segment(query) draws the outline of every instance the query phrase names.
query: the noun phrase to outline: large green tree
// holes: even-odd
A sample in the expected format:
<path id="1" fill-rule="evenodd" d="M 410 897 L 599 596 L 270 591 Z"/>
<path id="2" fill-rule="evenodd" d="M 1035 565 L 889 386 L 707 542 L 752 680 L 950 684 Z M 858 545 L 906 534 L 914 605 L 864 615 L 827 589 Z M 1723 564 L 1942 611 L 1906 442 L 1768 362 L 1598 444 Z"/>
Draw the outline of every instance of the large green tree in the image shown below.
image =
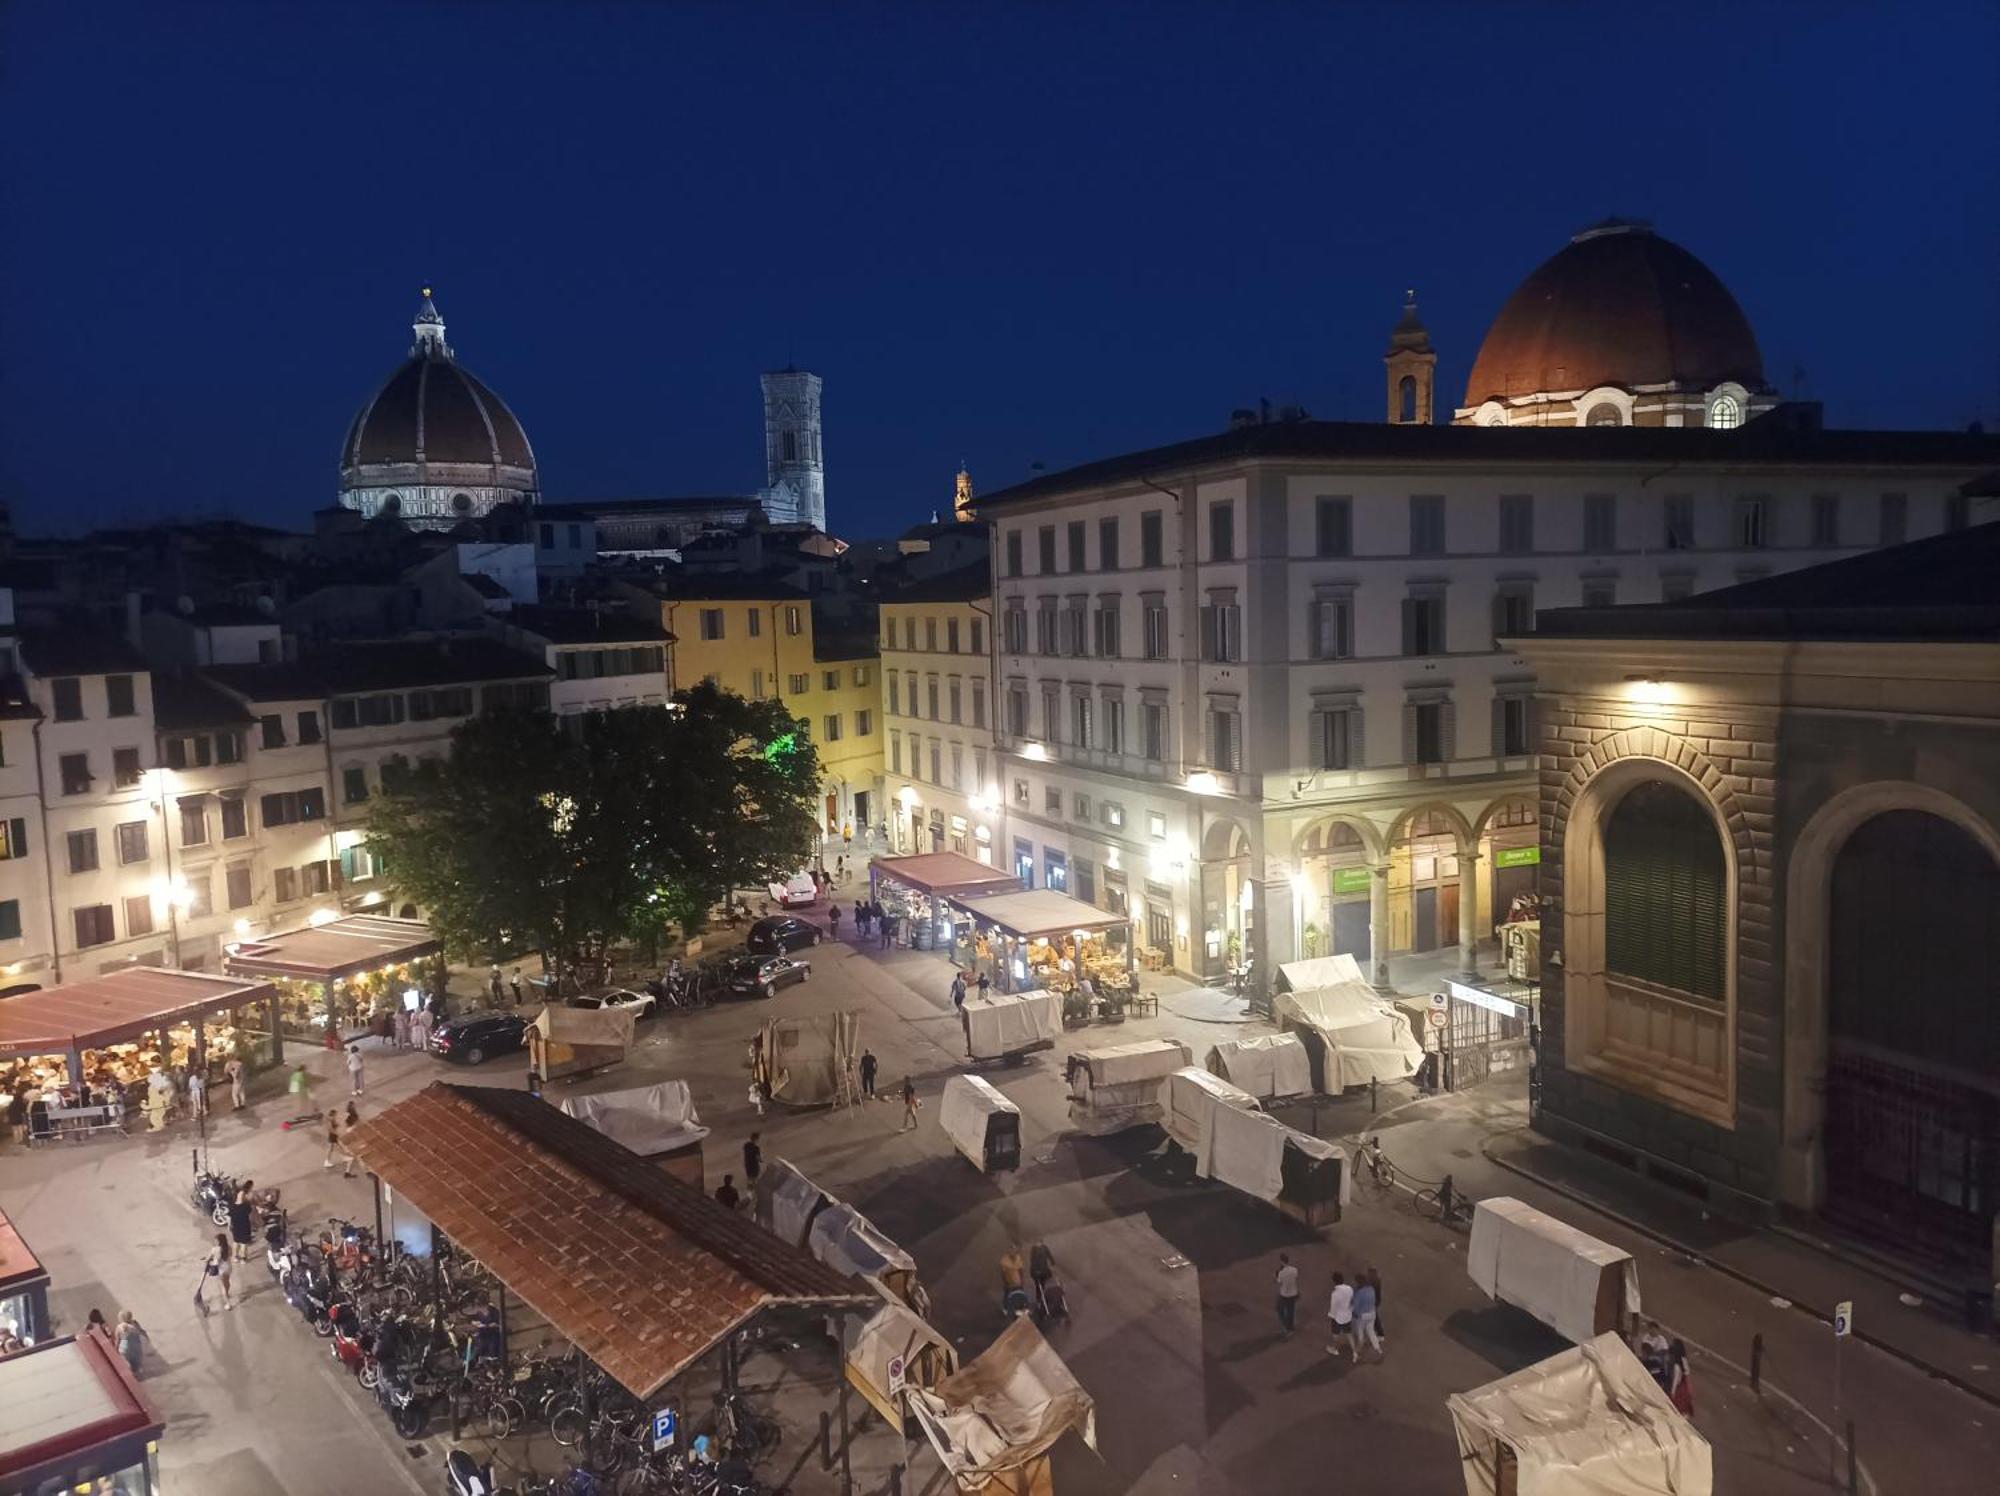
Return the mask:
<path id="1" fill-rule="evenodd" d="M 802 725 L 774 701 L 749 701 L 705 684 L 660 708 L 626 708 L 562 722 L 547 712 L 497 711 L 471 719 L 454 731 L 450 755 L 415 767 L 376 802 L 370 816 L 370 846 L 384 858 L 398 887 L 423 905 L 450 947 L 462 953 L 538 950 L 557 966 L 600 956 L 614 943 L 700 929 L 709 911 L 734 888 L 758 885 L 802 865 L 815 832 L 819 761 Z"/>

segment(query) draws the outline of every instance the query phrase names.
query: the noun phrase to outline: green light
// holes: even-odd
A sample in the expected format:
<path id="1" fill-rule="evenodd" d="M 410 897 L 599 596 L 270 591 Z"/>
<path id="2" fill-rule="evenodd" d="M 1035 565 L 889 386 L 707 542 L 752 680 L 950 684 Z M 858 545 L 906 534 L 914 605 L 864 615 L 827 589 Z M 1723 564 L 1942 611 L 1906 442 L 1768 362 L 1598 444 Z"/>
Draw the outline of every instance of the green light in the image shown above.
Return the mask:
<path id="1" fill-rule="evenodd" d="M 795 752 L 798 747 L 796 733 L 787 733 L 771 741 L 764 752 L 768 761 L 775 762 L 782 756 L 786 756 Z"/>

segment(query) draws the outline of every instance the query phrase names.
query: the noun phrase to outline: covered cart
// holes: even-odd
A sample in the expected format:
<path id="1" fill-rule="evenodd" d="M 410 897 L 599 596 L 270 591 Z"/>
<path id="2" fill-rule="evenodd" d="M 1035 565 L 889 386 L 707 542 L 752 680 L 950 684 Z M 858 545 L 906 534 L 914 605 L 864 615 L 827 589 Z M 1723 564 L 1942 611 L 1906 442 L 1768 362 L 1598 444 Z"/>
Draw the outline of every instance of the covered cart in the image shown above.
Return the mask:
<path id="1" fill-rule="evenodd" d="M 1019 1168 L 1021 1141 L 1019 1108 L 988 1082 L 979 1076 L 958 1075 L 947 1080 L 940 1105 L 940 1123 L 957 1148 L 982 1172 L 990 1173 Z"/>
<path id="2" fill-rule="evenodd" d="M 700 1124 L 687 1082 L 671 1079 L 651 1086 L 565 1097 L 560 1109 L 694 1187 L 703 1188 L 705 1178 L 701 1144 L 710 1129 Z"/>
<path id="3" fill-rule="evenodd" d="M 1707 1442 L 1677 1410 L 1644 1366 L 1616 1334 L 1604 1333 L 1523 1370 L 1447 1400 L 1458 1443 L 1467 1496 L 1712 1496 L 1712 1452 Z"/>
<path id="4" fill-rule="evenodd" d="M 1142 1041 L 1069 1054 L 1066 1066 L 1071 1120 L 1081 1132 L 1103 1134 L 1162 1120 L 1162 1092 L 1168 1075 L 1192 1063 L 1189 1047 L 1175 1040 Z"/>
<path id="5" fill-rule="evenodd" d="M 853 1205 L 835 1200 L 813 1217 L 807 1235 L 807 1249 L 817 1258 L 832 1269 L 863 1279 L 889 1299 L 906 1305 L 920 1314 L 928 1311 L 928 1298 L 919 1282 L 915 1259 L 879 1229 Z"/>
<path id="6" fill-rule="evenodd" d="M 908 1406 L 960 1490 L 994 1496 L 1043 1496 L 1051 1491 L 1048 1450 L 1072 1428 L 1094 1452 L 1096 1448 L 1094 1402 L 1029 1318 L 1016 1318 L 984 1353 L 928 1391 L 912 1390 Z"/>
<path id="7" fill-rule="evenodd" d="M 774 1158 L 766 1161 L 755 1184 L 753 1203 L 755 1217 L 760 1224 L 791 1246 L 803 1248 L 808 1242 L 812 1222 L 820 1212 L 835 1202 L 785 1158 Z"/>
<path id="8" fill-rule="evenodd" d="M 1208 1050 L 1206 1069 L 1263 1101 L 1303 1095 L 1314 1089 L 1307 1051 L 1296 1034 L 1285 1033 L 1223 1042 Z"/>
<path id="9" fill-rule="evenodd" d="M 1267 1113 L 1224 1102 L 1214 1109 L 1211 1119 L 1211 1145 L 1206 1168 L 1197 1171 L 1270 1204 L 1313 1228 L 1338 1220 L 1352 1187 L 1344 1149 L 1291 1128 Z"/>
<path id="10" fill-rule="evenodd" d="M 891 1426 L 909 1434 L 913 1431 L 907 1408 L 909 1388 L 931 1389 L 958 1369 L 958 1357 L 950 1341 L 905 1304 L 889 1301 L 869 1317 L 847 1316 L 841 1321 L 846 1378 Z"/>
<path id="11" fill-rule="evenodd" d="M 1197 1175 L 1207 1177 L 1213 1155 L 1215 1117 L 1219 1111 L 1234 1107 L 1254 1113 L 1261 1105 L 1248 1093 L 1207 1071 L 1189 1065 L 1170 1074 L 1163 1085 L 1161 1122 L 1171 1141 L 1194 1158 Z"/>
<path id="12" fill-rule="evenodd" d="M 1474 1282 L 1491 1297 L 1517 1306 L 1579 1345 L 1607 1332 L 1628 1332 L 1641 1307 L 1636 1265 L 1630 1254 L 1509 1196 L 1480 1200 L 1474 1212 L 1467 1258 L 1468 1271 Z"/>
<path id="13" fill-rule="evenodd" d="M 573 1077 L 600 1070 L 623 1061 L 634 1037 L 635 1015 L 630 1010 L 606 1009 L 588 1010 L 545 1005 L 527 1031 L 531 1066 L 545 1079 Z"/>
<path id="14" fill-rule="evenodd" d="M 1283 1029 L 1298 1036 L 1310 1062 L 1314 1087 L 1331 1095 L 1371 1081 L 1401 1080 L 1415 1074 L 1423 1059 L 1423 1050 L 1403 1013 L 1358 976 L 1358 968 L 1352 978 L 1280 993 L 1273 1000 L 1273 1015 Z M 1331 960 L 1353 966 L 1352 958 L 1346 956 L 1290 965 L 1280 969 L 1289 975 L 1298 967 L 1318 967 Z"/>
<path id="15" fill-rule="evenodd" d="M 767 1096 L 796 1106 L 847 1105 L 856 1098 L 859 1018 L 853 1010 L 775 1019 L 765 1024 L 753 1045 L 753 1075 L 765 1083 Z"/>
<path id="16" fill-rule="evenodd" d="M 968 1056 L 976 1060 L 1016 1060 L 1032 1052 L 1049 1049 L 1063 1032 L 1060 995 L 1052 991 L 1034 990 L 1011 994 L 992 993 L 984 997 L 968 996 L 962 1006 L 962 1021 L 965 1032 Z"/>

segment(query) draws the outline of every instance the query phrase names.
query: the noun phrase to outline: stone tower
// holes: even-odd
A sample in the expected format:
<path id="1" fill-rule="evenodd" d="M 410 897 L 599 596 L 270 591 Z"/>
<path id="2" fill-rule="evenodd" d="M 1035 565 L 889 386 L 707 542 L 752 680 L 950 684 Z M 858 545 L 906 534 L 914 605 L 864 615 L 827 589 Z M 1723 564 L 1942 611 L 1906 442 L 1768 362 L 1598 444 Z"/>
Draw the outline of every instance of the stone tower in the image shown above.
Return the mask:
<path id="1" fill-rule="evenodd" d="M 767 486 L 760 496 L 771 523 L 807 523 L 824 533 L 826 524 L 821 405 L 822 381 L 818 375 L 791 367 L 762 375 L 767 451 Z"/>
<path id="2" fill-rule="evenodd" d="M 1430 425 L 1434 418 L 1434 381 L 1437 358 L 1418 312 L 1415 294 L 1411 289 L 1385 355 L 1387 406 L 1386 420 L 1391 424 Z"/>

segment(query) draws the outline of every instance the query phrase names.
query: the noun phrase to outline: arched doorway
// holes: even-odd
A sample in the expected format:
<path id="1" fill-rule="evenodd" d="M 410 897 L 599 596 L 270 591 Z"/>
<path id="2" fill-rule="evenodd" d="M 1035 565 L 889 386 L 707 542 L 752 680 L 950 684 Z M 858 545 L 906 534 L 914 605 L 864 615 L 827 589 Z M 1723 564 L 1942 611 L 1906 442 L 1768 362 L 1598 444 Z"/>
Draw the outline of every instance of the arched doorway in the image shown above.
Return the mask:
<path id="1" fill-rule="evenodd" d="M 2000 864 L 1967 830 L 1920 809 L 1895 809 L 1866 819 L 1847 839 L 1833 860 L 1828 896 L 1825 983 L 1828 1044 L 1825 1119 L 1826 1212 L 1863 1229 L 1942 1256 L 1976 1259 L 1990 1251 L 1994 1216 L 2000 1209 Z"/>
<path id="2" fill-rule="evenodd" d="M 1398 952 L 1426 952 L 1458 942 L 1460 899 L 1460 823 L 1443 809 L 1431 808 L 1417 811 L 1409 817 L 1391 847 L 1391 950 Z"/>
<path id="3" fill-rule="evenodd" d="M 1211 823 L 1203 835 L 1200 868 L 1202 903 L 1200 973 L 1206 980 L 1226 976 L 1250 948 L 1248 934 L 1252 899 L 1249 837 L 1235 821 L 1221 820 Z"/>
<path id="4" fill-rule="evenodd" d="M 1486 917 L 1478 923 L 1483 932 L 1510 921 L 1518 907 L 1524 918 L 1530 918 L 1539 890 L 1540 856 L 1538 807 L 1531 797 L 1515 797 L 1499 803 L 1485 818 L 1480 849 L 1488 875 Z"/>
<path id="5" fill-rule="evenodd" d="M 1365 968 L 1370 958 L 1371 855 L 1360 831 L 1348 822 L 1328 821 L 1309 828 L 1300 841 L 1298 851 L 1303 882 L 1302 947 L 1307 957 L 1351 953 Z"/>

